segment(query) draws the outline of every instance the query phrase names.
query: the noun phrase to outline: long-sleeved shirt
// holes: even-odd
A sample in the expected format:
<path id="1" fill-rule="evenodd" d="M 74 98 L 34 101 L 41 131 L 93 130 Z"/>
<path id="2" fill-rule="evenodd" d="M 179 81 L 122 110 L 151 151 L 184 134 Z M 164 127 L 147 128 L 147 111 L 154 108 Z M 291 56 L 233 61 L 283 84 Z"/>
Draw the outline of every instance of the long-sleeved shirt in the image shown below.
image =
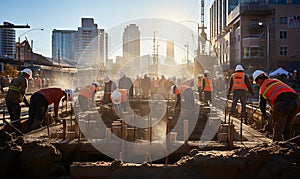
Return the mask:
<path id="1" fill-rule="evenodd" d="M 10 84 L 9 87 L 9 89 L 6 95 L 5 99 L 11 103 L 15 103 L 17 104 L 22 102 L 23 100 L 25 103 L 26 98 L 24 98 L 25 93 L 28 86 L 28 82 L 26 78 L 22 74 L 18 77 L 13 79 Z"/>

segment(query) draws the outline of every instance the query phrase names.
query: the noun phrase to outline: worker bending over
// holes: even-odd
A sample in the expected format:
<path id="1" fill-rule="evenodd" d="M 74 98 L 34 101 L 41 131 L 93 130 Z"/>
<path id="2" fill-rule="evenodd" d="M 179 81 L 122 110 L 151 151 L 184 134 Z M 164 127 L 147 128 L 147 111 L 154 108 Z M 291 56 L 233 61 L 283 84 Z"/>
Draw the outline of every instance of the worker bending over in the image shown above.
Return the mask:
<path id="1" fill-rule="evenodd" d="M 42 120 L 47 112 L 48 108 L 49 105 L 54 104 L 54 118 L 57 122 L 58 120 L 58 111 L 60 100 L 62 99 L 63 103 L 66 99 L 67 100 L 71 101 L 74 95 L 73 91 L 70 89 L 63 90 L 60 88 L 44 88 L 34 93 L 33 94 L 30 99 L 29 116 L 29 128 L 28 126 L 29 131 L 39 128 L 41 125 Z"/>
<path id="2" fill-rule="evenodd" d="M 80 92 L 78 96 L 78 100 L 81 111 L 86 111 L 88 110 L 90 106 L 95 106 L 94 103 L 94 98 L 100 84 L 98 82 L 94 82 L 90 85 L 88 85 L 83 88 Z"/>
<path id="3" fill-rule="evenodd" d="M 268 118 L 266 111 L 266 102 L 268 102 L 271 106 L 273 110 L 272 112 L 273 132 L 273 141 L 280 141 L 289 139 L 291 135 L 291 127 L 293 123 L 294 118 L 297 112 L 298 102 L 298 96 L 296 92 L 290 87 L 288 85 L 277 79 L 269 78 L 264 71 L 260 70 L 256 70 L 253 74 L 253 78 L 260 87 L 259 94 L 260 92 L 260 99 L 259 106 L 264 118 Z"/>

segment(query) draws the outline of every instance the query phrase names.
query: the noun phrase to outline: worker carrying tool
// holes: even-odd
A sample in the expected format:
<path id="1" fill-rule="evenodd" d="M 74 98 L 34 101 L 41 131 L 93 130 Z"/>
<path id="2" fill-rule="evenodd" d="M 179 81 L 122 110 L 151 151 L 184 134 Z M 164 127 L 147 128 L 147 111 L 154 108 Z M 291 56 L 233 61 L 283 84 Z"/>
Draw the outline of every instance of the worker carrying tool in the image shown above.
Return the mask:
<path id="1" fill-rule="evenodd" d="M 95 106 L 94 101 L 95 95 L 98 90 L 98 89 L 100 85 L 98 82 L 93 82 L 93 83 L 84 87 L 80 92 L 78 96 L 79 108 L 80 106 L 81 111 L 87 111 L 91 105 L 92 108 L 93 107 Z"/>
<path id="2" fill-rule="evenodd" d="M 230 112 L 232 114 L 231 115 L 235 113 L 238 100 L 240 100 L 242 109 L 241 112 L 241 119 L 245 118 L 246 115 L 247 92 L 247 88 L 248 90 L 248 91 L 252 96 L 254 95 L 251 83 L 250 82 L 249 78 L 245 72 L 244 74 L 244 67 L 243 69 L 242 65 L 237 65 L 235 69 L 235 72 L 231 75 L 229 83 L 229 88 L 227 96 L 227 100 L 228 98 L 229 100 L 231 91 L 232 91 L 233 95 L 233 100 Z M 245 123 L 247 123 L 247 120 L 245 119 Z"/>
<path id="3" fill-rule="evenodd" d="M 14 125 L 19 129 L 21 129 L 21 124 L 19 120 L 20 120 L 21 111 L 21 107 L 20 102 L 24 102 L 26 106 L 30 106 L 25 96 L 26 91 L 28 87 L 28 79 L 33 76 L 32 75 L 32 71 L 28 68 L 24 68 L 26 69 L 23 69 L 18 77 L 13 79 L 10 84 L 9 89 L 7 93 L 5 98 L 6 102 L 6 104 L 10 117 L 11 122 L 16 121 Z"/>
<path id="4" fill-rule="evenodd" d="M 280 141 L 289 139 L 291 136 L 291 127 L 293 123 L 294 118 L 297 112 L 298 102 L 298 96 L 296 92 L 290 87 L 286 84 L 279 80 L 274 78 L 269 78 L 264 71 L 260 70 L 256 70 L 253 74 L 253 78 L 260 87 L 259 93 L 260 97 L 259 106 L 264 118 L 268 118 L 266 111 L 266 103 L 267 101 L 272 108 L 273 136 L 273 141 Z"/>
<path id="5" fill-rule="evenodd" d="M 54 117 L 55 121 L 59 121 L 58 118 L 58 112 L 59 104 L 61 100 L 61 98 L 63 102 L 67 100 L 70 101 L 72 100 L 74 95 L 73 90 L 69 89 L 62 90 L 61 88 L 43 88 L 33 94 L 30 99 L 29 116 L 29 128 L 28 126 L 29 131 L 39 128 L 41 125 L 42 120 L 47 112 L 48 108 L 49 105 L 54 104 Z"/>

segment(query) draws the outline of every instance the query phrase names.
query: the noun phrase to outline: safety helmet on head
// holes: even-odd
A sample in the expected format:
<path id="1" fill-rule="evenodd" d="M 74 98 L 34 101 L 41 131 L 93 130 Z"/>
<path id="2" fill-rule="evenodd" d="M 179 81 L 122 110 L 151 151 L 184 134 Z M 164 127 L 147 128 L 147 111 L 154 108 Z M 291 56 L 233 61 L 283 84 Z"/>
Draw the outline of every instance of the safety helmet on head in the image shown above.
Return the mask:
<path id="1" fill-rule="evenodd" d="M 204 70 L 204 74 L 209 74 L 209 71 L 208 70 Z"/>
<path id="2" fill-rule="evenodd" d="M 170 90 L 174 91 L 176 87 L 176 85 L 172 85 Z"/>
<path id="3" fill-rule="evenodd" d="M 235 71 L 244 71 L 244 69 L 242 65 L 237 65 L 235 69 Z"/>
<path id="4" fill-rule="evenodd" d="M 108 76 L 107 75 L 104 79 L 104 82 L 107 83 L 112 79 Z"/>
<path id="5" fill-rule="evenodd" d="M 98 87 L 101 85 L 99 83 L 95 81 L 95 82 L 92 83 L 92 85 L 96 85 L 94 86 Z"/>
<path id="6" fill-rule="evenodd" d="M 265 72 L 261 70 L 256 70 L 253 74 L 253 80 L 256 81 L 256 78 L 262 74 L 265 74 Z"/>
<path id="7" fill-rule="evenodd" d="M 72 89 L 65 89 L 65 92 L 67 96 L 67 100 L 70 101 L 73 99 L 74 95 L 74 93 Z"/>
<path id="8" fill-rule="evenodd" d="M 120 92 L 118 91 L 113 91 L 111 94 L 111 99 L 114 104 L 120 104 L 122 100 L 122 96 Z"/>
<path id="9" fill-rule="evenodd" d="M 31 78 L 32 76 L 32 71 L 28 68 L 26 68 L 24 69 L 20 72 L 28 74 Z"/>

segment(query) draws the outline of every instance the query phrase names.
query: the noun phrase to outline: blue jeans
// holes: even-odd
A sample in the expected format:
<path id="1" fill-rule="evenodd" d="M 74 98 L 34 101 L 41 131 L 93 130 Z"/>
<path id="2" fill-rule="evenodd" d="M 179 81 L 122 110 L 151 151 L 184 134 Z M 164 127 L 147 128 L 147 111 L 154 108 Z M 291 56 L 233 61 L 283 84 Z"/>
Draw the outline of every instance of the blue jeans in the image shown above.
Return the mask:
<path id="1" fill-rule="evenodd" d="M 233 114 L 235 112 L 236 108 L 236 107 L 238 100 L 240 100 L 242 109 L 241 113 L 245 116 L 246 110 L 246 103 L 247 101 L 246 90 L 234 90 L 233 93 L 233 100 L 231 108 L 231 114 Z"/>

